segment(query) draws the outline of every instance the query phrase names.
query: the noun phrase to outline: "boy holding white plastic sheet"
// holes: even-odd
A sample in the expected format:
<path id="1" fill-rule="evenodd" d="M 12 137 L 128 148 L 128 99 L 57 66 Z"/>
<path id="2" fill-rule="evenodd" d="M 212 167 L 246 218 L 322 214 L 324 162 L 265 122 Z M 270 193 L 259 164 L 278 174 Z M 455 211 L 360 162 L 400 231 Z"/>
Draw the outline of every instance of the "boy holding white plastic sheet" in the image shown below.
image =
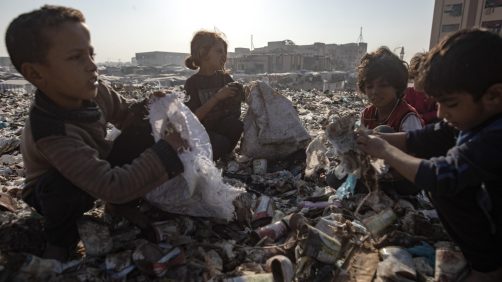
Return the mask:
<path id="1" fill-rule="evenodd" d="M 107 121 L 122 129 L 132 120 L 142 120 L 147 110 L 140 104 L 132 105 L 111 89 L 99 81 L 89 29 L 81 12 L 71 8 L 47 5 L 39 9 L 19 16 L 11 22 L 7 30 L 5 40 L 10 57 L 17 70 L 37 88 L 22 137 L 21 150 L 26 171 L 26 183 L 22 198 L 45 217 L 44 229 L 47 242 L 44 257 L 65 260 L 73 252 L 78 239 L 76 221 L 86 211 L 92 208 L 96 197 L 120 206 L 140 197 L 184 169 L 175 151 L 184 148 L 184 142 L 176 131 L 154 144 L 146 121 L 147 128 L 140 125 L 126 128 L 120 138 L 138 136 L 134 143 L 118 141 L 113 145 L 105 139 Z"/>

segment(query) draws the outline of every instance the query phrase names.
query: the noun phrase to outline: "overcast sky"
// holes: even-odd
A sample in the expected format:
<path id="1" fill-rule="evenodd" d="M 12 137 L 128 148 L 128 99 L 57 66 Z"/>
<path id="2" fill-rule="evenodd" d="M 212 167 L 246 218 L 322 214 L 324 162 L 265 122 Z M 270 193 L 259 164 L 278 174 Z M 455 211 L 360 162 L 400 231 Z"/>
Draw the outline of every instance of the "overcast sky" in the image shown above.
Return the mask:
<path id="1" fill-rule="evenodd" d="M 91 39 L 96 51 L 98 62 L 117 61 L 128 62 L 137 52 L 158 51 L 189 52 L 189 43 L 194 33 L 199 29 L 218 30 L 225 33 L 231 52 L 236 47 L 250 47 L 252 34 L 254 47 L 266 46 L 267 42 L 289 39 L 299 45 L 307 45 L 316 42 L 343 44 L 357 41 L 362 26 L 364 41 L 368 43 L 368 52 L 384 45 L 397 52 L 399 46 L 405 46 L 405 60 L 409 60 L 414 53 L 428 50 L 431 30 L 434 1 L 430 0 L 232 0 L 94 0 L 79 1 L 71 0 L 50 1 L 28 0 L 1 0 L 0 5 L 0 30 L 2 37 L 0 48 L 0 56 L 7 56 L 4 40 L 6 29 L 11 20 L 21 13 L 27 12 L 47 4 L 65 5 L 80 9 L 84 14 L 91 31 Z"/>

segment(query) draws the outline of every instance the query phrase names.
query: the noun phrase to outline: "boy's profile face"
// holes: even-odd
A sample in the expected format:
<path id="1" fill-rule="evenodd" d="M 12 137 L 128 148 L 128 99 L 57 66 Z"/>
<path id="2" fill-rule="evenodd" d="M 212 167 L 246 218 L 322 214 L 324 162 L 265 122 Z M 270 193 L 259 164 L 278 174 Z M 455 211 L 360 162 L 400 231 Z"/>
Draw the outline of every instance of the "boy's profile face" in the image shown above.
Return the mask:
<path id="1" fill-rule="evenodd" d="M 396 101 L 397 97 L 396 89 L 391 85 L 387 82 L 381 78 L 379 78 L 372 81 L 367 82 L 364 87 L 365 91 L 370 103 L 376 107 L 379 108 L 390 106 L 394 106 Z"/>
<path id="2" fill-rule="evenodd" d="M 463 92 L 459 93 L 453 93 L 441 97 L 437 97 L 438 107 L 437 113 L 439 118 L 443 119 L 448 122 L 452 126 L 463 131 L 471 129 L 479 125 L 486 120 L 493 114 L 486 110 L 482 101 L 474 101 L 473 95 Z"/>
<path id="3" fill-rule="evenodd" d="M 97 78 L 97 67 L 94 61 L 94 51 L 90 41 L 90 34 L 88 29 L 84 23 L 78 22 L 67 22 L 57 27 L 46 30 L 45 33 L 51 43 L 44 63 L 39 63 L 34 65 L 40 77 L 35 80 L 35 85 L 57 104 L 62 107 L 69 109 L 80 107 L 83 100 L 88 100 L 94 98 L 97 94 L 97 89 L 98 85 Z"/>

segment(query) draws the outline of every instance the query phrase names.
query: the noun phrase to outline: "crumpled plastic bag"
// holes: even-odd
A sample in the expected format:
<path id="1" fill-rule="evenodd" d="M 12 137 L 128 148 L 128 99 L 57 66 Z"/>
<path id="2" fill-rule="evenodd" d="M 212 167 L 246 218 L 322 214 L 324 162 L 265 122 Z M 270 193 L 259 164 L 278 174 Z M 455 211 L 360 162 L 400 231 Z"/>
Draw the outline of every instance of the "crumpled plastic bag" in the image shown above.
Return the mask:
<path id="1" fill-rule="evenodd" d="M 324 133 L 322 133 L 315 138 L 315 139 L 311 141 L 307 147 L 306 152 L 306 160 L 305 177 L 309 178 L 314 176 L 319 171 L 323 169 L 326 170 L 329 166 L 329 160 L 326 155 L 327 151 L 326 145 L 324 145 L 326 137 Z"/>
<path id="2" fill-rule="evenodd" d="M 243 120 L 244 126 L 244 131 L 241 143 L 241 153 L 252 158 L 262 158 L 270 160 L 275 160 L 284 158 L 298 150 L 306 147 L 311 138 L 307 131 L 302 124 L 294 107 L 291 101 L 282 95 L 276 92 L 266 83 L 262 81 L 255 81 L 248 84 L 249 93 L 246 97 L 246 102 L 249 106 L 248 110 Z"/>
<path id="3" fill-rule="evenodd" d="M 183 94 L 169 94 L 164 97 L 153 97 L 149 105 L 149 117 L 155 141 L 159 140 L 165 131 L 167 120 L 179 132 L 182 138 L 188 142 L 191 149 L 178 154 L 184 166 L 184 172 L 146 194 L 145 198 L 153 205 L 165 211 L 172 213 L 204 217 L 214 217 L 230 221 L 234 216 L 235 209 L 232 201 L 239 195 L 245 191 L 243 188 L 237 188 L 223 182 L 221 171 L 217 168 L 212 160 L 212 151 L 209 137 L 205 129 L 194 114 L 181 101 Z"/>

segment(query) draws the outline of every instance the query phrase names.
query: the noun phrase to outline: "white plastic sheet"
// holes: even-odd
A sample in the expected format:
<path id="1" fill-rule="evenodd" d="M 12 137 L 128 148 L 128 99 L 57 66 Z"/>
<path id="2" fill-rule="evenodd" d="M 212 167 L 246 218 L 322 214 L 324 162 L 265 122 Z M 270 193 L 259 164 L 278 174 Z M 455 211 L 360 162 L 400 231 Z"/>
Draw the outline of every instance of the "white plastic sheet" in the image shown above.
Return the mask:
<path id="1" fill-rule="evenodd" d="M 209 137 L 203 126 L 192 112 L 182 102 L 179 94 L 170 94 L 163 97 L 153 97 L 149 107 L 149 116 L 154 137 L 156 141 L 162 138 L 168 120 L 180 134 L 183 139 L 187 141 L 191 149 L 181 153 L 179 157 L 184 165 L 184 172 L 180 175 L 169 180 L 162 185 L 148 193 L 145 197 L 148 201 L 159 208 L 168 212 L 193 216 L 212 217 L 230 220 L 234 217 L 234 212 L 233 200 L 245 190 L 241 188 L 237 188 L 224 183 L 219 169 L 214 165 Z"/>

